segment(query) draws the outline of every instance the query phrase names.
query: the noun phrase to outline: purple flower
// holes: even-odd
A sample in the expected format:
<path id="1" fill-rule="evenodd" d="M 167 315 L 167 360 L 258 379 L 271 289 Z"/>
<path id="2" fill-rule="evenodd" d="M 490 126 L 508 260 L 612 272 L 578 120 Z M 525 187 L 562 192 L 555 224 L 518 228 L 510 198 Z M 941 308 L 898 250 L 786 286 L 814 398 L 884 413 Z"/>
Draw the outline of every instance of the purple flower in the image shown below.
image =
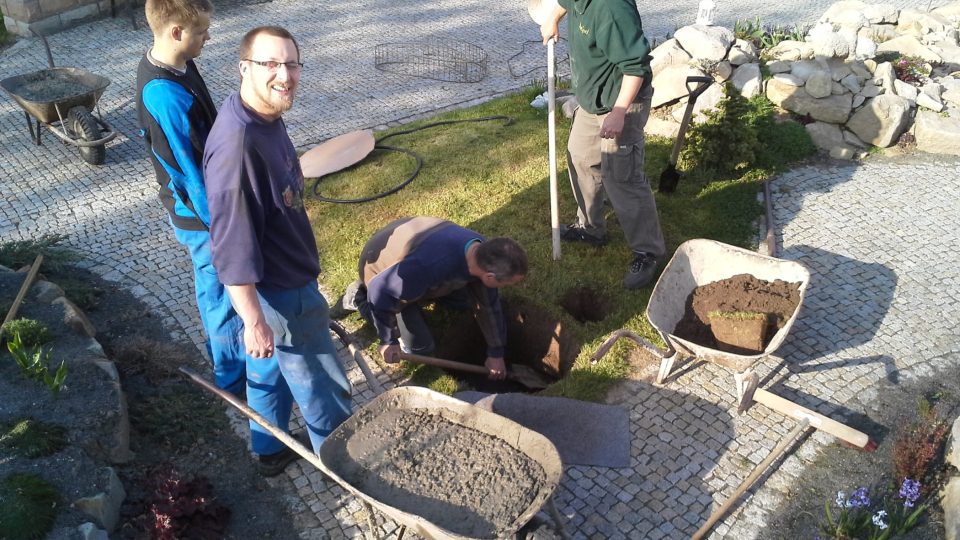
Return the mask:
<path id="1" fill-rule="evenodd" d="M 870 500 L 868 497 L 867 488 L 861 487 L 853 492 L 846 504 L 847 508 L 860 508 L 869 506 Z"/>
<path id="2" fill-rule="evenodd" d="M 914 506 L 920 495 L 919 491 L 921 486 L 920 482 L 905 478 L 899 490 L 899 497 L 905 499 L 904 504 L 905 507 L 909 508 Z"/>

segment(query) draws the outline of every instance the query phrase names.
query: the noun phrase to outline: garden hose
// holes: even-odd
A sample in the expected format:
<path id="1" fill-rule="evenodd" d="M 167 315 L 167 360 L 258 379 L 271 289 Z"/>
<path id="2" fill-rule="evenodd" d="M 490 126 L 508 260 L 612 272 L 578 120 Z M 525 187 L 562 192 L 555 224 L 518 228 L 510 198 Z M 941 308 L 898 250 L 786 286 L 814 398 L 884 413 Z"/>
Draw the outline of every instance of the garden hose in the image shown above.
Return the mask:
<path id="1" fill-rule="evenodd" d="M 313 194 L 319 201 L 338 204 L 357 204 L 376 200 L 398 192 L 412 182 L 418 175 L 422 168 L 423 158 L 415 152 L 409 149 L 380 144 L 391 137 L 413 133 L 417 131 L 440 126 L 460 123 L 499 120 L 504 120 L 504 126 L 512 125 L 513 121 L 512 117 L 501 115 L 497 115 L 469 119 L 440 121 L 418 127 L 389 134 L 378 140 L 374 146 L 374 150 L 383 150 L 404 153 L 414 158 L 416 164 L 413 172 L 403 181 L 387 190 L 373 195 L 352 199 L 340 199 L 325 197 L 319 193 L 319 188 L 321 177 L 316 178 L 313 188 Z"/>

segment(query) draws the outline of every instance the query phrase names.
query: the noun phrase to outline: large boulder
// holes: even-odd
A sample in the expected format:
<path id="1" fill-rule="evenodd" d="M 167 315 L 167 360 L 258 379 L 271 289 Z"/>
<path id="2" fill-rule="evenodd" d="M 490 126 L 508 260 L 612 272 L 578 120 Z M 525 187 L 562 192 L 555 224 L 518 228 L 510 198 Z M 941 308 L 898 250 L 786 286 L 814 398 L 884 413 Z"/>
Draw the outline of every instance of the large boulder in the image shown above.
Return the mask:
<path id="1" fill-rule="evenodd" d="M 948 482 L 940 494 L 944 511 L 945 540 L 960 540 L 960 476 L 953 476 Z"/>
<path id="2" fill-rule="evenodd" d="M 916 36 L 923 36 L 927 34 L 945 32 L 947 29 L 952 27 L 950 20 L 942 15 L 934 13 L 930 13 L 915 9 L 902 9 L 899 14 L 897 28 L 897 32 L 901 34 Z"/>
<path id="3" fill-rule="evenodd" d="M 813 98 L 823 98 L 831 95 L 833 82 L 829 74 L 823 71 L 818 71 L 811 74 L 806 81 L 804 88 Z"/>
<path id="4" fill-rule="evenodd" d="M 682 48 L 677 40 L 672 38 L 666 41 L 651 52 L 651 60 L 650 64 L 653 76 L 656 77 L 664 68 L 675 65 L 685 65 L 690 61 L 691 57 L 689 53 Z"/>
<path id="5" fill-rule="evenodd" d="M 864 6 L 862 13 L 868 19 L 871 24 L 881 24 L 886 23 L 893 24 L 897 23 L 899 15 L 899 11 L 893 4 L 871 4 Z"/>
<path id="6" fill-rule="evenodd" d="M 749 99 L 759 94 L 762 88 L 762 77 L 759 64 L 755 63 L 749 63 L 740 66 L 734 72 L 731 78 L 731 82 L 738 91 L 740 91 L 741 95 Z"/>
<path id="7" fill-rule="evenodd" d="M 844 139 L 843 133 L 838 125 L 824 122 L 811 122 L 804 127 L 810 136 L 812 141 L 816 146 L 829 152 L 836 148 L 849 148 Z"/>
<path id="8" fill-rule="evenodd" d="M 854 26 L 862 26 L 867 25 L 871 22 L 864 13 L 866 6 L 864 2 L 857 0 L 846 0 L 836 2 L 827 9 L 817 22 L 822 23 L 830 23 L 835 25 Z"/>
<path id="9" fill-rule="evenodd" d="M 801 87 L 792 85 L 774 78 L 766 83 L 766 95 L 774 104 L 801 115 L 808 114 L 816 120 L 838 124 L 846 123 L 852 109 L 852 94 L 834 95 L 818 99 L 811 96 Z"/>
<path id="10" fill-rule="evenodd" d="M 888 147 L 897 142 L 900 136 L 907 128 L 910 118 L 910 104 L 908 100 L 902 97 L 891 94 L 884 94 L 871 99 L 865 103 L 863 107 L 856 111 L 848 121 L 846 127 L 862 140 L 879 147 Z"/>
<path id="11" fill-rule="evenodd" d="M 921 109 L 917 114 L 914 126 L 914 132 L 918 149 L 925 152 L 953 155 L 960 156 L 960 118 L 944 117 L 937 113 Z"/>
<path id="12" fill-rule="evenodd" d="M 664 68 L 658 75 L 654 77 L 652 83 L 654 92 L 651 106 L 655 108 L 665 104 L 674 102 L 688 95 L 689 91 L 686 85 L 686 79 L 690 76 L 705 76 L 704 71 L 684 65 L 675 65 Z"/>
<path id="13" fill-rule="evenodd" d="M 756 48 L 751 42 L 741 39 L 737 39 L 729 51 L 727 59 L 733 66 L 739 66 L 748 63 L 755 62 L 758 58 L 759 53 Z"/>
<path id="14" fill-rule="evenodd" d="M 720 61 L 725 59 L 728 51 L 736 39 L 732 30 L 721 26 L 689 25 L 679 29 L 675 32 L 674 37 L 684 49 L 695 59 L 704 59 L 714 61 Z"/>
<path id="15" fill-rule="evenodd" d="M 896 52 L 903 56 L 917 56 L 930 63 L 939 63 L 943 60 L 939 55 L 923 44 L 914 36 L 904 35 L 879 44 L 877 48 L 877 52 Z"/>

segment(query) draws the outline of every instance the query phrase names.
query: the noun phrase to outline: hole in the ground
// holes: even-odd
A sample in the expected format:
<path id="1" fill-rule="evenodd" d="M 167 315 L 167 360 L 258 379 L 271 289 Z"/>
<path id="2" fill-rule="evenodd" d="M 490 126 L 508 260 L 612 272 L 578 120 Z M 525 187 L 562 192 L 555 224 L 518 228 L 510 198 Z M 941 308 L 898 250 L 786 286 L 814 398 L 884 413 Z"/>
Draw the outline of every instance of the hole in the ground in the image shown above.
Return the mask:
<path id="1" fill-rule="evenodd" d="M 533 303 L 516 300 L 511 302 L 503 301 L 504 315 L 507 327 L 507 347 L 506 360 L 509 366 L 523 366 L 528 373 L 542 375 L 546 381 L 555 381 L 569 374 L 582 346 L 570 331 L 564 329 L 561 321 L 543 308 Z M 486 343 L 474 318 L 468 313 L 450 313 L 450 321 L 441 333 L 437 333 L 437 357 L 482 365 L 486 358 Z M 465 381 L 478 391 L 489 392 L 505 392 L 528 391 L 532 389 L 515 381 L 492 381 L 485 377 L 450 372 L 457 378 Z"/>
<path id="2" fill-rule="evenodd" d="M 561 306 L 572 316 L 579 322 L 598 322 L 603 320 L 610 314 L 611 308 L 611 304 L 609 300 L 592 288 L 584 286 L 569 289 L 561 299 Z"/>

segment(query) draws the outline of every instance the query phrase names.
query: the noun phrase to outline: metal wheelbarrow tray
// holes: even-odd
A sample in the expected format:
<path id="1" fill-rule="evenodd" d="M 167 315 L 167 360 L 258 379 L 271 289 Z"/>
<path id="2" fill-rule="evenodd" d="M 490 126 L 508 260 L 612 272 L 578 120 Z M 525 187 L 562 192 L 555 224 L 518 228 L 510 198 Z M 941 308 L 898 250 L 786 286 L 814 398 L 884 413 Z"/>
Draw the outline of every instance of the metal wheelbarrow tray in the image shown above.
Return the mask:
<path id="1" fill-rule="evenodd" d="M 347 490 L 398 523 L 409 528 L 422 537 L 440 539 L 497 538 L 513 535 L 547 503 L 560 480 L 562 465 L 555 446 L 542 435 L 500 416 L 450 397 L 423 388 L 401 387 L 382 394 L 357 411 L 330 435 L 321 447 L 320 458 L 328 475 Z M 480 438 L 505 444 L 539 468 L 535 483 L 518 476 L 500 480 L 520 484 L 515 489 L 528 492 L 522 507 L 504 508 L 497 527 L 469 505 L 462 506 L 422 493 L 387 489 L 378 475 L 398 474 L 394 467 L 397 452 L 407 453 L 404 461 L 411 465 L 424 457 L 422 462 L 399 474 L 443 474 L 429 458 L 431 445 L 442 445 L 444 436 L 463 437 L 471 430 L 480 434 Z M 503 471 L 481 471 L 472 455 L 483 451 L 482 442 L 462 456 L 451 456 L 442 483 L 457 485 L 452 489 L 467 493 L 473 489 L 471 475 L 499 474 Z M 405 414 L 428 415 L 441 426 L 440 432 L 419 433 L 412 430 L 410 437 L 394 438 L 394 434 L 372 433 L 395 423 L 396 418 Z M 446 528 L 415 512 L 425 513 L 426 502 L 434 506 L 433 511 L 447 514 L 446 522 L 450 528 Z M 365 475 L 384 487 L 376 493 L 357 487 L 358 478 Z M 470 531 L 489 528 L 489 532 L 474 537 Z M 390 499 L 405 509 L 390 505 L 382 499 Z"/>
<path id="2" fill-rule="evenodd" d="M 677 250 L 667 265 L 655 286 L 648 303 L 646 314 L 651 324 L 669 345 L 704 360 L 719 364 L 741 373 L 749 369 L 757 362 L 778 349 L 795 321 L 800 310 L 810 278 L 809 271 L 799 263 L 766 256 L 744 249 L 706 239 L 694 239 L 683 243 Z M 688 297 L 697 287 L 732 277 L 741 274 L 749 274 L 761 280 L 770 281 L 781 280 L 789 282 L 799 282 L 799 303 L 793 313 L 770 340 L 762 353 L 754 355 L 743 355 L 722 351 L 692 342 L 673 334 L 678 322 L 684 317 Z"/>
<path id="3" fill-rule="evenodd" d="M 97 165 L 104 163 L 104 145 L 116 137 L 116 131 L 99 116 L 91 114 L 110 82 L 108 78 L 74 67 L 52 67 L 46 69 L 19 75 L 0 80 L 0 85 L 24 110 L 31 136 L 35 144 L 41 144 L 40 123 L 44 124 L 50 132 L 62 141 L 80 148 L 81 157 L 89 163 Z M 36 120 L 36 132 L 30 117 Z"/>

